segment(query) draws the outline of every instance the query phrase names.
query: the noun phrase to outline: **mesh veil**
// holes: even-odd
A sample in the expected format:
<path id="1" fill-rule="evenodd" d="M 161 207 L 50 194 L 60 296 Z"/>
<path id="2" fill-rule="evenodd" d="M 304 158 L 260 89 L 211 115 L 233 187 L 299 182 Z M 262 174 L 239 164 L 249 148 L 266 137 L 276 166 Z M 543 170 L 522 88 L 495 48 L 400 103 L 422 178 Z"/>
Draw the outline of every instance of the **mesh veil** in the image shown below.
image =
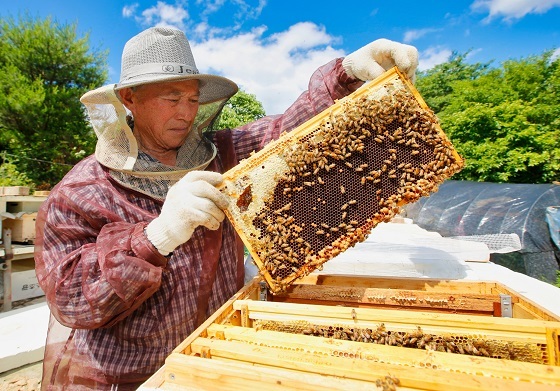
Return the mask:
<path id="1" fill-rule="evenodd" d="M 127 111 L 116 95 L 114 85 L 108 85 L 84 94 L 81 99 L 88 112 L 89 119 L 94 129 L 98 139 L 95 154 L 98 161 L 103 165 L 109 168 L 113 178 L 126 187 L 159 199 L 164 199 L 169 187 L 185 175 L 188 171 L 205 169 L 216 155 L 216 147 L 204 137 L 203 132 L 211 126 L 230 96 L 211 102 L 201 103 L 192 129 L 186 141 L 178 151 L 176 166 L 166 166 L 140 150 L 133 131 L 127 122 Z"/>
<path id="2" fill-rule="evenodd" d="M 188 40 L 183 32 L 177 29 L 164 27 L 153 27 L 142 32 L 130 39 L 125 45 L 122 56 L 120 80 L 118 84 L 105 86 L 89 92 L 82 96 L 81 101 L 87 108 L 89 118 L 98 138 L 95 155 L 99 162 L 110 169 L 112 177 L 123 185 L 158 199 L 164 199 L 170 186 L 191 170 L 204 170 L 216 155 L 216 147 L 203 136 L 203 132 L 212 125 L 228 99 L 236 93 L 238 88 L 234 82 L 221 76 L 199 73 Z M 119 89 L 151 83 L 158 83 L 194 79 L 199 80 L 199 109 L 192 129 L 185 142 L 178 151 L 175 166 L 166 166 L 142 151 L 127 120 L 127 112 L 116 93 Z"/>

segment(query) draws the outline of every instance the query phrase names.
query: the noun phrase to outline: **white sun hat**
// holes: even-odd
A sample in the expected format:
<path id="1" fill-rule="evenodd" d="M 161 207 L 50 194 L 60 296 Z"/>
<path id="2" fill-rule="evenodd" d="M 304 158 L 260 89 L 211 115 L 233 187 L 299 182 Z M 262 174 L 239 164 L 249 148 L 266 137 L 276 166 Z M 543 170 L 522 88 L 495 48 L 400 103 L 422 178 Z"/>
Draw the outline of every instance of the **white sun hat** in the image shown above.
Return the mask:
<path id="1" fill-rule="evenodd" d="M 189 79 L 196 79 L 201 81 L 200 92 L 200 102 L 205 103 L 228 98 L 237 92 L 238 87 L 233 81 L 221 76 L 200 73 L 196 66 L 194 58 L 188 40 L 183 32 L 174 28 L 158 27 L 153 27 L 142 32 L 129 40 L 125 45 L 122 56 L 120 81 L 114 88 L 118 89 L 151 83 Z"/>
<path id="2" fill-rule="evenodd" d="M 203 135 L 203 131 L 211 127 L 228 99 L 236 93 L 238 88 L 234 82 L 224 77 L 199 73 L 188 40 L 183 32 L 174 28 L 154 27 L 144 31 L 129 40 L 125 45 L 122 56 L 121 75 L 119 83 L 101 87 L 86 93 L 80 99 L 87 109 L 90 121 L 98 138 L 95 155 L 99 162 L 110 169 L 112 177 L 123 185 L 159 199 L 164 199 L 169 187 L 190 171 L 205 169 L 216 156 L 216 147 Z M 199 79 L 199 109 L 192 129 L 183 145 L 178 149 L 176 166 L 168 166 L 147 155 L 138 144 L 131 127 L 132 121 L 127 121 L 127 112 L 116 92 L 121 89 L 145 84 L 184 80 Z"/>

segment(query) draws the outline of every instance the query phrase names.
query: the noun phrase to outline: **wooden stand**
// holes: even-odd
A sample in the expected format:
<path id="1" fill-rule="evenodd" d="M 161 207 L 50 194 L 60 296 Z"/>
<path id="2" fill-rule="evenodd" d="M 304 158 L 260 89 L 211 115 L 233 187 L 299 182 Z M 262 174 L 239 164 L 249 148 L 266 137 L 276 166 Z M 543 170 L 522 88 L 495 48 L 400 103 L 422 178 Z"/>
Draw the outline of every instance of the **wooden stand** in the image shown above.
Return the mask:
<path id="1" fill-rule="evenodd" d="M 258 277 L 248 284 L 173 351 L 162 368 L 141 389 L 184 390 L 247 390 L 255 388 L 270 390 L 452 390 L 548 390 L 560 387 L 560 322 L 558 317 L 496 282 L 465 282 L 416 279 L 331 276 L 309 276 L 281 296 L 271 295 Z M 427 345 L 439 340 L 438 350 L 365 342 L 355 337 L 365 329 L 372 335 L 380 329 L 390 338 L 398 339 L 405 335 L 425 339 Z M 495 309 L 503 306 L 501 299 L 506 295 L 512 307 L 512 317 L 501 317 Z M 457 345 L 479 347 L 477 354 L 458 350 Z M 310 329 L 324 331 L 326 336 L 311 335 Z M 440 349 L 446 343 L 453 344 L 456 348 Z M 500 351 L 497 346 L 505 346 L 511 352 Z M 347 333 L 346 339 L 340 339 L 343 331 Z"/>
<path id="2" fill-rule="evenodd" d="M 12 262 L 21 260 L 26 261 L 33 260 L 34 251 L 35 229 L 35 221 L 36 213 L 39 209 L 42 203 L 46 200 L 46 196 L 32 196 L 28 195 L 30 189 L 26 187 L 2 187 L 0 191 L 0 215 L 2 219 L 0 222 L 0 233 L 2 237 L 9 236 L 9 243 L 5 240 L 0 246 L 0 259 L 4 260 L 0 263 L 2 270 L 4 285 L 4 292 L 2 298 L 2 311 L 5 312 L 11 310 L 15 289 L 21 289 L 22 287 L 13 284 L 14 270 Z M 35 291 L 40 295 L 44 293 L 39 289 L 29 289 L 26 288 L 27 298 L 35 297 Z M 14 220 L 18 215 L 21 218 Z M 18 244 L 11 242 L 21 242 Z"/>

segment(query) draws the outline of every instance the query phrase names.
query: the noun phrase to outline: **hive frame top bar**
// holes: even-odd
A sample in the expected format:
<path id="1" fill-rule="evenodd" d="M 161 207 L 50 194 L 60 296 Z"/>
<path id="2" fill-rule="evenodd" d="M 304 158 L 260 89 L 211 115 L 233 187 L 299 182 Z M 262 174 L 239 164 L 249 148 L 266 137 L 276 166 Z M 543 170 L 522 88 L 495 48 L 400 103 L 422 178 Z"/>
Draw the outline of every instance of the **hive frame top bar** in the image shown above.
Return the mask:
<path id="1" fill-rule="evenodd" d="M 345 100 L 358 98 L 368 94 L 373 90 L 386 83 L 394 80 L 399 79 L 414 96 L 418 104 L 425 109 L 429 109 L 427 105 L 407 76 L 400 71 L 397 67 L 393 67 L 375 79 L 368 82 L 349 95 L 337 101 L 331 106 L 300 125 L 288 133 L 281 136 L 281 138 L 270 143 L 261 150 L 257 152 L 248 159 L 243 160 L 236 166 L 224 173 L 225 180 L 233 180 L 246 170 L 247 166 L 251 165 L 253 161 L 258 161 L 262 156 L 267 154 L 276 144 L 284 139 L 298 138 L 317 128 L 320 124 L 330 113 L 335 112 L 341 109 L 341 102 Z"/>
<path id="2" fill-rule="evenodd" d="M 388 86 L 398 82 L 401 89 L 412 95 L 416 105 L 424 110 L 431 111 L 408 78 L 395 67 L 385 73 L 378 78 L 366 84 L 348 96 L 337 101 L 330 107 L 268 145 L 224 174 L 224 184 L 221 189 L 229 199 L 230 205 L 226 212 L 229 219 L 245 244 L 260 272 L 274 293 L 279 292 L 294 280 L 308 274 L 337 253 L 328 252 L 321 255 L 321 263 L 317 260 L 305 266 L 300 262 L 293 265 L 294 273 L 288 278 L 274 278 L 275 268 L 267 267 L 267 260 L 256 251 L 261 239 L 258 231 L 264 231 L 264 225 L 257 229 L 254 224 L 255 218 L 272 196 L 269 189 L 274 189 L 279 177 L 286 174 L 287 164 L 278 156 L 285 153 L 286 147 L 295 145 L 310 137 L 330 119 L 344 112 L 345 106 L 358 100 L 375 94 L 384 96 L 393 94 Z M 437 132 L 448 145 L 449 153 L 458 165 L 445 174 L 436 181 L 439 183 L 462 167 L 462 161 L 437 124 Z M 364 240 L 368 230 L 375 224 L 360 222 L 360 226 L 352 227 L 352 234 L 355 242 Z M 387 216 L 391 217 L 396 213 L 390 207 Z M 421 195 L 426 195 L 433 188 L 429 188 Z M 352 244 L 341 246 L 342 251 Z M 399 201 L 397 205 L 403 205 L 406 201 Z"/>

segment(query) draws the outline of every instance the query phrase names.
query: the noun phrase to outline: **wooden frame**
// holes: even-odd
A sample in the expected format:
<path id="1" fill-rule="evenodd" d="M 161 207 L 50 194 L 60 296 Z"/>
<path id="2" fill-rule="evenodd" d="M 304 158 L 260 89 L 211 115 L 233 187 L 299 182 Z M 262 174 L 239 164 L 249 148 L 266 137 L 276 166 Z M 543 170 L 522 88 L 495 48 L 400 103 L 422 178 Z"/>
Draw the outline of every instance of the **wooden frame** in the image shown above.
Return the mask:
<path id="1" fill-rule="evenodd" d="M 432 112 L 408 78 L 395 67 L 375 79 L 271 143 L 224 174 L 224 184 L 221 189 L 230 202 L 225 212 L 250 253 L 255 264 L 272 291 L 278 294 L 297 279 L 308 274 L 353 244 L 364 240 L 366 234 L 381 221 L 387 221 L 394 216 L 398 208 L 436 190 L 438 185 L 462 168 L 463 162 L 440 127 L 435 116 L 429 122 L 439 137 L 437 142 L 420 141 L 425 135 L 421 132 L 408 132 L 404 124 L 389 135 L 388 129 L 393 122 L 387 122 L 373 130 L 369 114 L 357 113 L 350 109 L 358 107 L 360 99 L 376 102 L 405 90 L 415 104 L 414 118 L 420 118 L 418 108 Z M 334 124 L 351 117 L 355 119 L 345 129 L 355 128 L 365 132 L 359 136 L 377 148 L 393 152 L 394 159 L 376 159 L 370 155 L 365 165 L 367 169 L 355 167 L 344 158 L 331 151 L 321 143 L 331 135 L 338 140 L 339 132 L 333 130 Z M 361 203 L 371 205 L 353 218 L 333 219 L 330 227 L 323 221 L 304 222 L 300 208 L 309 209 L 309 199 L 301 200 L 292 194 L 305 190 L 313 193 L 318 203 L 335 193 L 325 190 L 332 181 L 345 197 L 337 197 L 337 205 L 329 201 L 327 215 L 338 217 L 338 212 L 360 208 Z M 297 159 L 306 167 L 293 168 L 292 156 L 296 148 L 308 142 L 305 150 L 315 148 L 316 155 L 322 154 L 323 165 L 331 162 L 329 166 L 338 167 L 327 170 L 307 155 Z M 287 215 L 286 220 L 267 221 L 266 228 L 254 222 L 278 199 L 282 200 L 283 207 L 273 211 L 275 215 Z M 348 150 L 337 141 L 335 150 L 344 149 L 348 158 L 364 163 L 364 143 L 359 151 L 353 147 Z M 289 187 L 273 196 L 279 183 L 287 184 L 286 176 L 296 176 L 291 169 L 297 171 L 299 179 L 291 181 Z M 341 178 L 347 176 L 347 166 L 353 175 L 356 168 L 367 173 L 360 174 L 352 181 L 341 182 Z M 397 144 L 396 138 L 419 149 L 411 151 Z M 298 232 L 300 242 L 286 234 L 285 227 Z M 375 193 L 384 189 L 395 188 L 393 194 Z M 324 182 L 320 176 L 324 174 L 337 175 Z M 432 155 L 429 164 L 421 164 L 420 160 Z M 274 241 L 280 237 L 290 241 L 280 244 Z M 302 186 L 294 192 L 291 186 L 300 182 Z M 402 114 L 405 109 L 399 108 L 394 111 Z M 392 144 L 382 144 L 385 137 Z M 390 172 L 392 180 L 384 177 Z M 421 153 L 418 143 L 424 145 Z M 358 138 L 358 133 L 351 136 Z"/>
<path id="2" fill-rule="evenodd" d="M 499 283 L 350 276 L 331 276 L 311 275 L 292 287 L 298 297 L 289 297 L 294 292 L 288 292 L 281 297 L 269 294 L 263 302 L 263 280 L 259 276 L 250 282 L 177 347 L 167 359 L 164 367 L 141 388 L 145 390 L 213 390 L 217 389 L 248 390 L 257 387 L 269 390 L 357 390 L 376 389 L 376 384 L 398 390 L 502 390 L 546 390 L 560 386 L 559 322 L 555 316 Z M 383 322 L 388 329 L 411 330 L 420 325 L 425 332 L 452 334 L 471 334 L 478 338 L 482 336 L 498 340 L 523 341 L 547 348 L 543 355 L 549 362 L 545 364 L 382 345 L 260 329 L 263 320 L 275 322 L 303 322 L 370 327 Z M 514 298 L 514 318 L 497 317 L 490 311 L 480 314 L 458 313 L 452 309 L 439 308 L 430 311 L 410 310 L 404 306 L 377 307 L 368 303 L 349 304 L 348 286 L 366 293 L 371 289 L 446 295 L 478 295 L 485 300 L 507 294 Z M 317 290 L 336 287 L 341 291 L 340 300 L 334 300 L 331 291 L 326 302 L 319 297 L 305 298 L 305 291 L 317 296 Z M 399 386 L 388 386 L 387 376 L 398 380 Z"/>

